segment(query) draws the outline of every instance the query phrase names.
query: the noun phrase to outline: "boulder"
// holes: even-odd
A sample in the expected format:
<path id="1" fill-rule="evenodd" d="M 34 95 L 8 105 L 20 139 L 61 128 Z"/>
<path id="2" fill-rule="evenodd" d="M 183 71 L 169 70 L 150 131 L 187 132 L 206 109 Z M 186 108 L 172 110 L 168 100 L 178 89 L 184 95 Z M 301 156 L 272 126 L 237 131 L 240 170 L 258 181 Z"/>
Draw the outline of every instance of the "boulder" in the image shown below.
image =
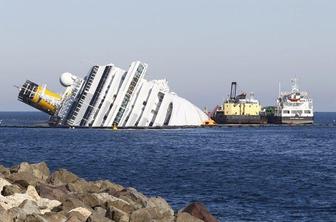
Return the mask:
<path id="1" fill-rule="evenodd" d="M 185 212 L 180 212 L 182 213 L 178 213 L 177 217 L 176 222 L 204 222 L 204 221 L 191 215 L 190 214 Z"/>
<path id="2" fill-rule="evenodd" d="M 87 222 L 112 222 L 114 221 L 110 219 L 106 217 L 105 218 L 105 213 L 104 215 L 100 215 L 102 214 L 95 212 L 97 211 L 94 211 L 87 220 Z"/>
<path id="3" fill-rule="evenodd" d="M 3 188 L 3 187 L 11 185 L 11 183 L 9 183 L 6 179 L 2 178 L 0 178 L 0 194 L 2 192 Z"/>
<path id="4" fill-rule="evenodd" d="M 21 208 L 17 207 L 14 207 L 10 209 L 5 211 L 5 213 L 1 215 L 1 218 L 4 218 L 4 221 L 13 222 L 20 222 L 24 221 L 27 215 Z"/>
<path id="5" fill-rule="evenodd" d="M 32 175 L 39 180 L 45 180 L 49 177 L 50 173 L 49 169 L 46 163 L 44 162 L 34 164 L 30 164 L 26 162 L 24 162 L 10 169 L 10 172 L 13 173 L 20 173 L 24 172 L 28 173 Z"/>
<path id="6" fill-rule="evenodd" d="M 218 222 L 218 221 L 214 216 L 210 214 L 206 207 L 201 203 L 199 202 L 195 202 L 197 203 L 192 203 L 182 210 L 182 212 L 184 212 L 188 213 L 193 216 L 202 220 L 206 222 Z"/>
<path id="7" fill-rule="evenodd" d="M 63 215 L 59 213 L 51 212 L 49 212 L 45 214 L 42 217 L 48 222 L 65 222 L 67 220 L 66 216 Z"/>
<path id="8" fill-rule="evenodd" d="M 147 208 L 142 208 L 137 210 L 132 213 L 130 218 L 130 222 L 141 222 L 152 221 L 153 219 L 152 214 L 153 216 L 153 213 L 148 211 L 151 209 Z"/>
<path id="9" fill-rule="evenodd" d="M 67 215 L 68 215 L 69 218 L 74 217 L 75 217 L 81 221 L 84 221 L 85 222 L 90 216 L 92 214 L 90 210 L 87 209 L 82 207 L 78 207 L 78 208 L 73 209 L 69 211 Z"/>
<path id="10" fill-rule="evenodd" d="M 110 195 L 107 193 L 96 193 L 92 195 L 96 196 L 100 201 L 100 202 L 106 206 L 106 208 L 111 207 L 117 208 L 118 209 L 129 214 L 135 210 L 135 207 L 131 205 L 131 204 L 124 200 Z"/>
<path id="11" fill-rule="evenodd" d="M 36 189 L 39 195 L 44 198 L 52 199 L 60 201 L 66 196 L 69 192 L 65 185 L 58 186 L 54 186 L 42 183 L 38 183 L 36 187 Z"/>
<path id="12" fill-rule="evenodd" d="M 61 209 L 56 210 L 58 211 L 62 210 L 61 211 L 65 214 L 73 209 L 81 207 L 82 208 L 91 208 L 88 206 L 82 201 L 77 198 L 73 195 L 67 195 L 64 200 L 61 201 L 62 203 Z"/>
<path id="13" fill-rule="evenodd" d="M 101 216 L 105 216 L 107 211 L 105 208 L 101 207 L 94 207 L 94 213 L 100 215 Z"/>
<path id="14" fill-rule="evenodd" d="M 27 215 L 24 221 L 25 222 L 50 222 L 42 216 L 38 214 L 29 214 L 31 215 Z"/>
<path id="15" fill-rule="evenodd" d="M 74 194 L 72 195 L 81 201 L 86 205 L 92 208 L 102 206 L 104 206 L 105 203 L 100 200 L 95 194 L 89 193 L 81 193 L 77 194 Z"/>
<path id="16" fill-rule="evenodd" d="M 53 185 L 54 185 L 58 186 L 66 184 L 73 183 L 79 179 L 80 178 L 76 175 L 72 173 L 65 169 L 61 169 L 52 173 L 47 180 L 47 182 Z"/>
<path id="17" fill-rule="evenodd" d="M 13 184 L 15 185 L 5 185 L 2 190 L 1 193 L 1 195 L 5 196 L 9 196 L 14 194 L 17 193 L 22 193 L 25 191 L 22 188 L 17 185 Z"/>
<path id="18" fill-rule="evenodd" d="M 106 217 L 112 220 L 119 222 L 129 222 L 130 218 L 129 219 L 129 214 L 126 213 L 119 209 L 112 206 L 108 206 L 107 208 Z"/>
<path id="19" fill-rule="evenodd" d="M 49 212 L 55 208 L 61 205 L 61 202 L 60 202 L 56 200 L 50 200 L 45 198 L 41 198 L 36 191 L 34 187 L 30 186 L 28 186 L 27 190 L 24 194 L 19 193 L 15 193 L 14 195 L 7 196 L 5 197 L 0 195 L 0 204 L 3 208 L 7 210 L 13 208 L 18 207 L 26 200 L 30 200 L 36 202 L 36 203 L 40 210 L 42 214 Z"/>
<path id="20" fill-rule="evenodd" d="M 0 204 L 0 222 L 12 222 L 13 220 L 13 216 L 9 214 L 9 212 L 4 209 Z"/>
<path id="21" fill-rule="evenodd" d="M 148 207 L 150 208 L 145 208 L 139 209 L 135 211 L 131 214 L 130 222 L 144 222 L 148 221 L 163 222 L 173 222 L 175 218 L 174 217 L 173 215 L 167 214 L 163 214 L 161 213 L 159 208 L 155 207 Z"/>
<path id="22" fill-rule="evenodd" d="M 154 207 L 158 208 L 160 212 L 163 216 L 165 214 L 169 215 L 174 216 L 174 211 L 166 201 L 161 197 L 152 197 L 147 200 L 147 207 Z"/>
<path id="23" fill-rule="evenodd" d="M 72 212 L 67 214 L 67 218 L 66 222 L 86 222 L 85 217 L 81 214 L 78 212 Z"/>
<path id="24" fill-rule="evenodd" d="M 83 193 L 96 193 L 100 191 L 99 185 L 98 187 L 94 182 L 88 182 L 82 179 L 80 179 L 73 182 L 72 182 L 68 184 L 67 185 L 68 190 L 72 192 Z"/>
<path id="25" fill-rule="evenodd" d="M 136 209 L 140 209 L 146 207 L 148 198 L 141 193 L 136 190 L 137 189 L 132 188 L 128 188 L 121 191 L 117 192 L 116 192 L 114 196 L 126 201 Z"/>
<path id="26" fill-rule="evenodd" d="M 124 187 L 118 184 L 113 183 L 107 180 L 100 180 L 95 182 L 95 184 L 100 188 L 99 192 L 103 192 L 108 193 L 112 195 L 119 191 L 121 191 L 125 188 Z"/>
<path id="27" fill-rule="evenodd" d="M 4 176 L 8 176 L 10 174 L 10 170 L 2 165 L 0 165 L 0 174 L 2 174 Z"/>
<path id="28" fill-rule="evenodd" d="M 125 201 L 120 199 L 112 201 L 108 201 L 106 204 L 106 208 L 108 209 L 110 207 L 116 208 L 128 214 L 131 214 L 134 210 L 135 212 L 135 208 L 131 205 Z"/>
<path id="29" fill-rule="evenodd" d="M 31 214 L 40 214 L 39 205 L 38 207 L 37 203 L 31 200 L 25 199 L 27 200 L 25 200 L 19 205 L 19 209 L 20 207 L 24 212 L 24 213 L 28 215 Z"/>
<path id="30" fill-rule="evenodd" d="M 27 188 L 29 185 L 36 186 L 36 185 L 40 180 L 33 175 L 32 173 L 28 172 L 16 172 L 18 173 L 13 173 L 6 177 L 7 179 L 13 183 L 14 183 L 22 187 Z"/>

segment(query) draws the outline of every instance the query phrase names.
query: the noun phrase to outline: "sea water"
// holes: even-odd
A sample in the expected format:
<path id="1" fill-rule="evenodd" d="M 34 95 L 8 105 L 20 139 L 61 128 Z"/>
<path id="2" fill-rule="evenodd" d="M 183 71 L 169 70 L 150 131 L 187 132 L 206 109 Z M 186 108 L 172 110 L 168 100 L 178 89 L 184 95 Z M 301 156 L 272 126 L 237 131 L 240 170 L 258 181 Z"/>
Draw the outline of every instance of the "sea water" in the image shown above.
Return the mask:
<path id="1" fill-rule="evenodd" d="M 65 168 L 88 180 L 108 179 L 127 187 L 133 187 L 149 196 L 161 196 L 167 200 L 176 211 L 192 201 L 202 201 L 220 221 L 336 221 L 336 129 L 335 125 L 336 113 L 316 113 L 316 125 L 310 126 L 227 127 L 222 128 L 171 129 L 167 130 L 118 130 L 35 128 L 0 128 L 0 164 L 9 167 L 24 161 L 31 162 L 45 161 L 51 169 Z M 0 113 L 1 125 L 36 125 L 45 123 L 48 117 L 42 114 L 35 113 Z"/>

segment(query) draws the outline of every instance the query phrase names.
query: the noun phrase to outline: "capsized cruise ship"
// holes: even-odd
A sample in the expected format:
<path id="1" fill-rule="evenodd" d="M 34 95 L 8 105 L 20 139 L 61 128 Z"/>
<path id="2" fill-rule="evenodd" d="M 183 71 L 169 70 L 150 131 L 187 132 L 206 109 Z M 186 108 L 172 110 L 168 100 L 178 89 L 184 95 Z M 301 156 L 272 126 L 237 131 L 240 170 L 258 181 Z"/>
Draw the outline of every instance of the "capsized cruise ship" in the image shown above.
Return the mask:
<path id="1" fill-rule="evenodd" d="M 23 102 L 49 114 L 51 124 L 57 126 L 84 127 L 150 127 L 173 126 L 198 126 L 208 119 L 207 115 L 197 107 L 185 99 L 170 91 L 166 80 L 155 80 L 149 81 L 144 79 L 148 65 L 139 61 L 131 63 L 127 71 L 112 64 L 93 66 L 85 78 L 79 77 L 70 73 L 65 73 L 61 75 L 60 80 L 61 84 L 66 88 L 62 95 L 55 93 L 43 86 L 37 84 L 28 80 L 22 86 L 19 91 L 18 99 Z"/>
<path id="2" fill-rule="evenodd" d="M 310 97 L 308 93 L 300 90 L 297 83 L 297 79 L 292 79 L 291 82 L 292 88 L 290 92 L 283 92 L 282 93 L 280 89 L 279 98 L 277 99 L 277 103 L 273 110 L 268 114 L 268 122 L 278 124 L 311 124 L 314 122 L 313 101 Z"/>

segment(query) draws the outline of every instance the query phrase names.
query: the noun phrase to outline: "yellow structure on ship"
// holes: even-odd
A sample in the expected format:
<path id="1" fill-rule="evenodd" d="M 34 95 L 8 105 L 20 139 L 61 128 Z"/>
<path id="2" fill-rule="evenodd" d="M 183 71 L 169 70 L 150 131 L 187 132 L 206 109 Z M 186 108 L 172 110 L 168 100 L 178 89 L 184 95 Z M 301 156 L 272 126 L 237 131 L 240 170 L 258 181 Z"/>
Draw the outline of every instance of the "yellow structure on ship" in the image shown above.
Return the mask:
<path id="1" fill-rule="evenodd" d="M 26 81 L 21 88 L 18 98 L 21 101 L 27 104 L 32 106 L 37 109 L 47 113 L 51 115 L 55 114 L 58 105 L 62 99 L 62 96 L 49 90 L 44 86 L 38 85 L 37 84 L 30 81 Z"/>
<path id="2" fill-rule="evenodd" d="M 231 88 L 230 97 L 223 104 L 223 106 L 219 106 L 214 113 L 212 118 L 214 119 L 216 123 L 221 124 L 258 124 L 262 122 L 261 115 L 261 106 L 258 100 L 257 101 L 251 93 L 248 98 L 246 92 L 236 96 L 237 87 L 237 83 L 232 81 Z"/>
<path id="3" fill-rule="evenodd" d="M 261 111 L 261 105 L 257 102 L 258 103 L 244 102 L 233 102 L 227 101 L 229 102 L 224 102 L 223 106 L 223 110 L 225 115 L 241 115 L 254 116 L 258 116 Z"/>

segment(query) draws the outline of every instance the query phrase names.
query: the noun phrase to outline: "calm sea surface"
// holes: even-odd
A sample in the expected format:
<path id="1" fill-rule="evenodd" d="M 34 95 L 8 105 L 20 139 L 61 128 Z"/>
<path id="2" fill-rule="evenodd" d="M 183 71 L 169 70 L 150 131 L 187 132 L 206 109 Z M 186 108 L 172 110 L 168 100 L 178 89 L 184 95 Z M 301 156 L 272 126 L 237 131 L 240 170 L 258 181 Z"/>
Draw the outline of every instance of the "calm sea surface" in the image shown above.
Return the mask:
<path id="1" fill-rule="evenodd" d="M 220 221 L 336 221 L 336 113 L 316 113 L 316 126 L 287 127 L 287 126 L 197 129 L 151 130 L 121 130 L 117 131 L 84 129 L 20 128 L 0 128 L 0 165 L 11 166 L 24 161 L 33 162 L 46 161 L 51 169 L 66 168 L 89 180 L 108 179 L 126 186 L 131 186 L 148 195 L 165 197 L 175 209 L 181 208 L 191 201 L 202 201 Z M 47 116 L 39 113 L 0 113 L 1 125 L 37 125 L 47 121 Z"/>

